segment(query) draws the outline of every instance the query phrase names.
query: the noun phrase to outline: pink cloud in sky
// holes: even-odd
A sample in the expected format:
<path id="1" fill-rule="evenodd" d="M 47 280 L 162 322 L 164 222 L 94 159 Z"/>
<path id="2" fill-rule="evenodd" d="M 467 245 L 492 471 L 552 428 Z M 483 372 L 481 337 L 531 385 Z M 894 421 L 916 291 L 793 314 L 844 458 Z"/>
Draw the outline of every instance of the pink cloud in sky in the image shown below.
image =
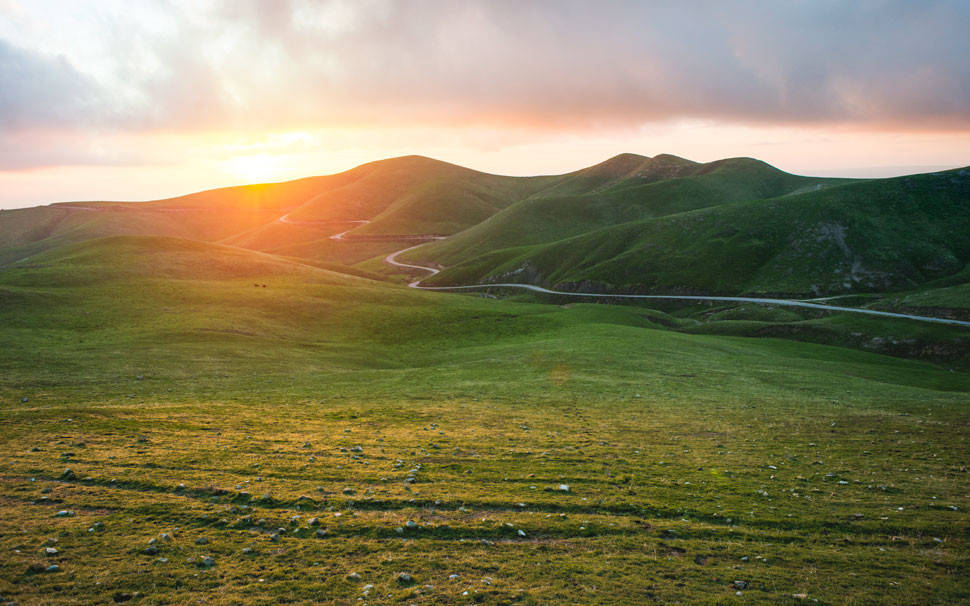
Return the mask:
<path id="1" fill-rule="evenodd" d="M 157 190 L 136 174 L 168 170 L 172 186 L 196 187 L 197 166 L 226 164 L 244 142 L 303 138 L 302 148 L 262 150 L 278 156 L 278 177 L 301 176 L 296 170 L 318 173 L 397 153 L 423 153 L 484 169 L 521 173 L 571 169 L 625 150 L 651 155 L 667 151 L 706 160 L 709 154 L 757 156 L 790 169 L 970 164 L 970 35 L 970 6 L 958 1 L 835 3 L 694 2 L 688 3 L 473 0 L 458 3 L 441 0 L 209 1 L 63 3 L 54 0 L 3 0 L 0 15 L 0 185 L 17 172 L 18 193 L 0 192 L 0 205 L 61 198 L 64 190 L 89 198 L 90 187 L 51 186 L 47 177 L 68 166 L 71 174 L 108 174 L 113 166 L 136 198 Z M 806 140 L 828 135 L 841 143 L 823 159 Z M 248 176 L 216 171 L 213 176 L 240 180 Z"/>

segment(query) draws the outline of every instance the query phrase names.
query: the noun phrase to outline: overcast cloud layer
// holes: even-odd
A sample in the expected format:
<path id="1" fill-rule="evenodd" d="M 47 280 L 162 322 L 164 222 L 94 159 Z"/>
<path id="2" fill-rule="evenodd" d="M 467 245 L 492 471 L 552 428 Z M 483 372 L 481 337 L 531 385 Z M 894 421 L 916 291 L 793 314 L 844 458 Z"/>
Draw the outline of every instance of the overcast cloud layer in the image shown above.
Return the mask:
<path id="1" fill-rule="evenodd" d="M 356 0 L 100 1 L 0 0 L 0 171 L 52 165 L 121 164 L 140 160 L 105 147 L 103 138 L 152 133 L 248 132 L 357 126 L 472 127 L 524 132 L 585 132 L 688 119 L 743 125 L 828 125 L 876 130 L 970 132 L 970 3 L 958 1 L 650 2 L 486 0 Z"/>
<path id="2" fill-rule="evenodd" d="M 235 0 L 223 3 L 76 3 L 71 20 L 44 10 L 44 3 L 9 3 L 0 48 L 0 123 L 4 129 L 75 126 L 191 128 L 241 120 L 270 125 L 310 120 L 322 123 L 381 119 L 516 121 L 531 123 L 642 121 L 684 116 L 764 121 L 861 121 L 943 126 L 970 120 L 970 13 L 966 2 L 694 2 L 675 7 L 643 2 L 495 1 L 319 2 Z M 77 33 L 82 40 L 100 38 L 94 49 L 73 48 Z"/>

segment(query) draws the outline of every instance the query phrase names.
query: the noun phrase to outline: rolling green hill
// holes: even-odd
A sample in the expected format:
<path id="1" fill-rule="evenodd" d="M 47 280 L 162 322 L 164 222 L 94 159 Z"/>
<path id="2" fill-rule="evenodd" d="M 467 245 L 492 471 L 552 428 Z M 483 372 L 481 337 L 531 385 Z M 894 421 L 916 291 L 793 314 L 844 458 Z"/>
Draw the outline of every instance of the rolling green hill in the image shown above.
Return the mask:
<path id="1" fill-rule="evenodd" d="M 89 202 L 69 203 L 0 212 L 0 264 L 14 262 L 62 245 L 102 237 L 122 235 L 160 235 L 208 241 L 219 240 L 275 221 L 285 212 L 322 188 L 329 187 L 342 180 L 343 175 L 332 177 L 311 178 L 285 183 L 233 187 L 207 191 L 175 198 L 142 203 L 110 202 Z"/>
<path id="2" fill-rule="evenodd" d="M 351 227 L 346 221 L 371 220 L 370 224 L 359 229 L 365 234 L 451 233 L 475 224 L 505 206 L 543 186 L 549 178 L 518 178 L 489 175 L 427 158 L 409 156 L 370 163 L 339 174 L 287 182 L 225 188 L 145 203 L 111 202 L 83 202 L 62 204 L 0 212 L 0 264 L 11 263 L 65 244 L 114 235 L 161 235 L 236 245 L 266 251 L 299 250 L 299 244 L 310 243 Z M 345 258 L 338 254 L 323 260 L 339 261 Z M 311 256 L 322 257 L 319 250 Z"/>
<path id="3" fill-rule="evenodd" d="M 414 250 L 409 259 L 431 259 L 449 266 L 428 284 L 468 283 L 475 281 L 524 281 L 575 289 L 607 289 L 632 292 L 698 293 L 716 294 L 771 293 L 804 296 L 909 289 L 962 275 L 970 257 L 970 168 L 945 172 L 851 183 L 777 197 L 724 204 L 606 227 L 547 244 L 502 249 L 502 240 L 486 254 L 458 259 L 447 242 Z M 488 247 L 480 243 L 473 251 Z"/>
<path id="4" fill-rule="evenodd" d="M 660 155 L 653 158 L 624 154 L 598 165 L 560 177 L 555 184 L 517 203 L 447 240 L 425 246 L 421 254 L 444 265 L 454 265 L 481 255 L 506 248 L 551 242 L 589 232 L 598 228 L 734 202 L 780 196 L 804 190 L 815 190 L 846 182 L 842 180 L 794 176 L 751 158 L 735 158 L 700 164 L 670 155 Z"/>
<path id="5" fill-rule="evenodd" d="M 433 233 L 450 234 L 476 224 L 511 203 L 534 192 L 552 178 L 517 178 L 487 174 L 421 156 L 408 156 L 364 165 L 353 170 L 355 179 L 344 185 L 311 198 L 289 215 L 293 221 L 370 220 L 369 224 L 356 229 L 353 233 L 370 234 L 424 234 Z"/>
<path id="6" fill-rule="evenodd" d="M 332 234 L 349 229 L 355 235 L 461 234 L 440 249 L 447 260 L 509 246 L 551 241 L 604 226 L 738 200 L 779 195 L 800 189 L 827 186 L 836 181 L 792 176 L 755 160 L 741 158 L 701 164 L 666 154 L 650 158 L 626 153 L 591 167 L 563 175 L 521 178 L 493 175 L 414 155 L 369 163 L 339 174 L 279 183 L 224 188 L 145 203 L 107 202 L 77 202 L 0 213 L 0 264 L 26 259 L 44 250 L 87 239 L 117 235 L 160 235 L 216 242 L 282 254 L 294 253 L 331 262 L 355 263 L 367 258 L 368 250 L 391 251 L 391 247 L 361 247 L 361 252 L 349 254 L 347 245 L 338 251 L 324 241 Z"/>
<path id="7" fill-rule="evenodd" d="M 878 302 L 880 306 L 936 308 L 928 298 L 914 299 L 923 289 L 940 289 L 937 298 L 945 303 L 961 297 L 970 269 L 967 242 L 967 169 L 892 179 L 860 181 L 795 176 L 748 157 L 700 163 L 665 154 L 651 158 L 623 153 L 591 167 L 558 176 L 512 177 L 493 175 L 414 155 L 369 163 L 343 173 L 282 183 L 225 188 L 145 203 L 68 203 L 0 213 L 0 265 L 41 263 L 44 251 L 107 236 L 163 236 L 230 246 L 301 259 L 314 266 L 356 266 L 367 275 L 394 273 L 381 262 L 384 256 L 403 247 L 409 234 L 452 234 L 409 253 L 405 258 L 433 263 L 446 269 L 427 284 L 443 285 L 495 281 L 527 282 L 569 289 L 661 293 L 820 295 L 899 292 L 907 300 Z M 349 233 L 342 241 L 330 238 L 339 232 Z"/>

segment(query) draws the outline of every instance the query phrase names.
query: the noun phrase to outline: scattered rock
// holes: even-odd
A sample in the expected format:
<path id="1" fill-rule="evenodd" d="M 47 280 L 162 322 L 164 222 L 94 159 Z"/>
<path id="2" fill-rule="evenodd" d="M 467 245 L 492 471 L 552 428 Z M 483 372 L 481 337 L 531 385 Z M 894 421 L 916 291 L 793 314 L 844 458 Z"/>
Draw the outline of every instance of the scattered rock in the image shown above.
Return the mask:
<path id="1" fill-rule="evenodd" d="M 76 513 L 72 510 L 61 510 L 54 514 L 54 517 L 73 517 Z"/>
<path id="2" fill-rule="evenodd" d="M 351 572 L 345 577 L 349 580 L 352 580 L 357 581 L 362 579 L 361 575 L 356 572 Z"/>
<path id="3" fill-rule="evenodd" d="M 517 532 L 518 536 L 524 538 L 527 536 L 525 532 L 522 530 L 520 528 Z"/>
<path id="4" fill-rule="evenodd" d="M 46 547 L 44 550 L 44 554 L 48 557 L 52 557 L 58 554 L 59 550 L 53 547 Z"/>
<path id="5" fill-rule="evenodd" d="M 311 517 L 307 522 L 309 526 L 316 526 L 320 524 L 319 518 L 315 517 Z"/>
<path id="6" fill-rule="evenodd" d="M 418 525 L 415 521 L 411 520 L 410 520 L 404 525 L 409 529 L 413 529 L 418 527 Z"/>
<path id="7" fill-rule="evenodd" d="M 198 545 L 205 545 L 209 544 L 209 540 L 207 538 L 203 537 L 199 537 L 199 538 L 195 540 L 195 544 Z"/>
<path id="8" fill-rule="evenodd" d="M 566 484 L 559 484 L 556 490 L 560 492 L 570 492 L 570 486 Z"/>
<path id="9" fill-rule="evenodd" d="M 76 474 L 72 470 L 68 468 L 59 476 L 59 479 L 71 481 L 76 479 Z"/>
<path id="10" fill-rule="evenodd" d="M 45 572 L 50 573 L 55 573 L 60 571 L 60 567 L 56 564 L 51 564 L 53 565 L 48 566 L 45 568 Z"/>
<path id="11" fill-rule="evenodd" d="M 111 597 L 115 603 L 121 603 L 129 601 L 133 598 L 132 594 L 124 592 L 117 592 Z"/>
<path id="12" fill-rule="evenodd" d="M 328 536 L 329 534 L 327 530 L 325 529 L 320 529 L 316 530 L 315 535 L 318 538 L 323 538 Z"/>
<path id="13" fill-rule="evenodd" d="M 348 495 L 352 495 L 356 493 L 355 489 L 348 487 L 343 489 L 343 494 Z"/>
<path id="14" fill-rule="evenodd" d="M 200 560 L 200 564 L 202 567 L 209 568 L 213 567 L 215 564 L 215 560 L 210 556 L 205 556 Z"/>
<path id="15" fill-rule="evenodd" d="M 144 549 L 143 553 L 147 555 L 157 555 L 158 551 L 158 548 L 154 545 L 150 545 Z"/>
<path id="16" fill-rule="evenodd" d="M 736 589 L 741 590 L 745 589 L 747 588 L 749 584 L 747 581 L 741 580 L 734 580 L 733 585 Z"/>
<path id="17" fill-rule="evenodd" d="M 414 579 L 410 574 L 402 572 L 397 576 L 397 582 L 402 585 L 411 585 L 414 583 Z"/>

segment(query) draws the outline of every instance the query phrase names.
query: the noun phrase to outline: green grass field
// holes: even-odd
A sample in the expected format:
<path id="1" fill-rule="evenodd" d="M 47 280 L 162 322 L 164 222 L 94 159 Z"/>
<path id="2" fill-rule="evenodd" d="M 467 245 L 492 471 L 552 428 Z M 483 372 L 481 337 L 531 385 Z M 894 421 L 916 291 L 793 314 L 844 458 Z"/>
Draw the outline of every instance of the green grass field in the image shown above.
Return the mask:
<path id="1" fill-rule="evenodd" d="M 0 597 L 20 604 L 187 603 L 597 604 L 690 603 L 951 604 L 970 601 L 968 461 L 970 457 L 970 379 L 963 351 L 935 360 L 892 357 L 842 345 L 851 333 L 964 343 L 966 329 L 932 329 L 905 322 L 790 316 L 781 311 L 709 308 L 652 310 L 631 306 L 567 305 L 421 292 L 333 270 L 334 266 L 175 238 L 121 237 L 60 247 L 0 271 L 0 479 Z M 785 324 L 833 336 L 832 344 L 744 334 L 756 328 Z"/>

